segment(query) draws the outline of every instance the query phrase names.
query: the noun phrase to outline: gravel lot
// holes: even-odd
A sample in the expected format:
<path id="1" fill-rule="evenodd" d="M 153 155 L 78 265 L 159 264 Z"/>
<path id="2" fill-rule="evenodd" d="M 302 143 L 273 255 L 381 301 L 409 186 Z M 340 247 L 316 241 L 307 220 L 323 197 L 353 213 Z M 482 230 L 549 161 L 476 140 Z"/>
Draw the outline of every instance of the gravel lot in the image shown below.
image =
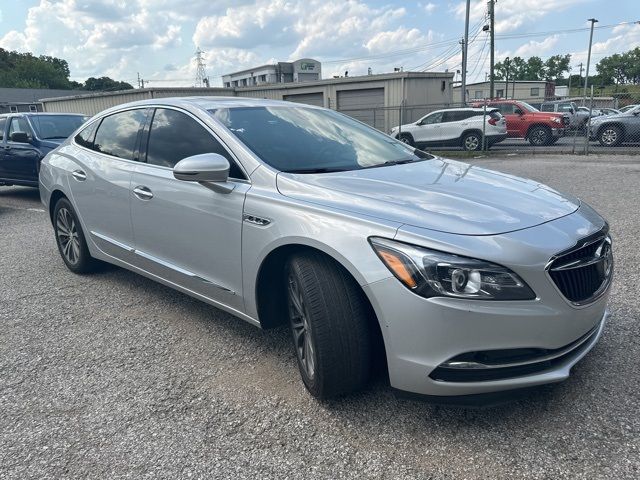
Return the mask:
<path id="1" fill-rule="evenodd" d="M 575 369 L 571 380 L 533 393 L 528 399 L 489 409 L 466 410 L 396 399 L 383 379 L 360 395 L 325 404 L 308 397 L 299 378 L 286 330 L 263 332 L 216 309 L 139 276 L 114 267 L 94 276 L 75 276 L 66 269 L 58 255 L 51 228 L 34 189 L 0 186 L 0 478 L 315 478 L 551 479 L 568 478 L 640 478 L 640 344 L 638 332 L 640 285 L 640 156 L 603 156 L 577 157 L 535 155 L 473 160 L 478 164 L 539 180 L 582 197 L 609 219 L 614 237 L 617 275 L 611 298 L 612 315 L 601 341 Z"/>

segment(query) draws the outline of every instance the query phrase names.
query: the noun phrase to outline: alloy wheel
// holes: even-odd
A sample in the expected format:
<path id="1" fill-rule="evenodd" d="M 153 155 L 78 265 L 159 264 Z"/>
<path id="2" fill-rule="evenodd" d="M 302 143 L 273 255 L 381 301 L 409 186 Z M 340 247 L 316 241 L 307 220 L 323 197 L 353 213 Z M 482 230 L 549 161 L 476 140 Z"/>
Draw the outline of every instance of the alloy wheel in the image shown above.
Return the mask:
<path id="1" fill-rule="evenodd" d="M 309 379 L 313 379 L 315 374 L 315 353 L 313 347 L 313 342 L 309 325 L 308 314 L 300 288 L 299 283 L 295 275 L 290 274 L 288 281 L 288 295 L 290 322 L 294 340 L 294 343 L 299 362 Z"/>
<path id="2" fill-rule="evenodd" d="M 75 221 L 70 211 L 65 208 L 60 208 L 58 211 L 56 221 L 56 233 L 61 251 L 67 261 L 71 264 L 75 264 L 78 262 L 80 255 L 80 243 L 78 231 Z"/>
<path id="3" fill-rule="evenodd" d="M 546 141 L 547 137 L 547 134 L 545 130 L 540 129 L 533 131 L 532 137 L 533 143 L 537 145 L 544 145 Z"/>
<path id="4" fill-rule="evenodd" d="M 612 145 L 616 143 L 618 139 L 618 132 L 614 129 L 607 129 L 602 132 L 601 136 L 602 142 L 606 145 Z"/>
<path id="5" fill-rule="evenodd" d="M 465 150 L 470 151 L 474 151 L 478 149 L 480 142 L 479 138 L 477 136 L 471 135 L 467 137 L 466 137 L 464 141 L 464 146 Z"/>

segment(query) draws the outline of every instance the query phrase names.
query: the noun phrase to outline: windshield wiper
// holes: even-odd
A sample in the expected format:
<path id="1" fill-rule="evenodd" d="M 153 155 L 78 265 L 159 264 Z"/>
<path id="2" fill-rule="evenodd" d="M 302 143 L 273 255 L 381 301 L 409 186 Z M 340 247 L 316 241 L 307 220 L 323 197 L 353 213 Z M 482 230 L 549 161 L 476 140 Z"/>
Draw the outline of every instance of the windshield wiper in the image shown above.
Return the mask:
<path id="1" fill-rule="evenodd" d="M 347 168 L 327 167 L 323 167 L 321 168 L 297 169 L 285 170 L 284 169 L 283 173 L 325 173 L 340 172 L 352 170 Z"/>

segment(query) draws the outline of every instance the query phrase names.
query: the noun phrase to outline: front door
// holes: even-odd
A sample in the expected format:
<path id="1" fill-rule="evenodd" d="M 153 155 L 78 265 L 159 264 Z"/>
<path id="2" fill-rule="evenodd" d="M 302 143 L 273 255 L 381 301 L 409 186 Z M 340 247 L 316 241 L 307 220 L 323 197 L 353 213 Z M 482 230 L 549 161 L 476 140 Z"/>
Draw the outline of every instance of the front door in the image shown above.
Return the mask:
<path id="1" fill-rule="evenodd" d="M 436 142 L 442 140 L 442 125 L 443 111 L 438 112 L 435 112 L 428 115 L 422 119 L 419 125 L 417 125 L 414 131 L 412 131 L 415 143 L 425 143 Z"/>
<path id="2" fill-rule="evenodd" d="M 207 128 L 191 115 L 178 109 L 157 108 L 153 116 L 146 145 L 146 161 L 138 164 L 133 175 L 131 187 L 131 209 L 135 240 L 136 260 L 139 267 L 196 293 L 239 310 L 243 309 L 241 258 L 241 235 L 244 198 L 250 186 L 233 157 Z M 198 183 L 178 180 L 173 177 L 173 166 L 182 158 L 203 153 L 219 153 L 228 158 L 231 164 L 230 181 L 236 187 L 229 193 L 217 193 Z"/>
<path id="3" fill-rule="evenodd" d="M 27 133 L 28 141 L 31 142 L 35 139 L 32 131 L 25 118 L 17 116 L 9 118 L 9 127 L 6 142 L 4 145 L 1 170 L 4 178 L 37 183 L 38 179 L 38 169 L 41 153 L 36 147 L 29 143 L 18 142 L 12 140 L 13 133 Z"/>

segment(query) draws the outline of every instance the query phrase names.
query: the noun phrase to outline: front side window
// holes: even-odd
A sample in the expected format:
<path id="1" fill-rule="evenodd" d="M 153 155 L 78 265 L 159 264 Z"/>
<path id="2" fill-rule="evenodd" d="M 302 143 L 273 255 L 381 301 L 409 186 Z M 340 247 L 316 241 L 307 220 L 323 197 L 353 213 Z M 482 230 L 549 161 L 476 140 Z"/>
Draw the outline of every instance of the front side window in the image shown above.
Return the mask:
<path id="1" fill-rule="evenodd" d="M 438 124 L 442 122 L 443 120 L 443 112 L 436 112 L 429 115 L 423 119 L 421 123 L 424 125 L 434 124 Z"/>
<path id="2" fill-rule="evenodd" d="M 303 173 L 319 173 L 333 171 L 353 170 L 386 165 L 398 162 L 411 162 L 433 157 L 410 147 L 342 114 L 329 110 L 295 106 L 278 106 L 274 107 L 249 107 L 223 108 L 211 110 L 212 115 L 226 126 L 236 137 L 259 157 L 262 161 L 280 171 Z"/>
<path id="3" fill-rule="evenodd" d="M 509 103 L 504 103 L 506 104 L 494 104 L 489 106 L 497 108 L 500 111 L 502 115 L 507 115 L 514 114 L 514 105 Z"/>
<path id="4" fill-rule="evenodd" d="M 127 160 L 133 160 L 137 137 L 141 126 L 145 120 L 145 109 L 135 109 L 110 115 L 104 118 L 98 128 L 95 138 L 93 149 L 99 152 Z"/>
<path id="5" fill-rule="evenodd" d="M 215 153 L 224 156 L 230 163 L 229 177 L 234 178 L 246 178 L 241 170 L 226 149 L 201 125 L 186 114 L 170 109 L 157 108 L 154 114 L 150 129 L 147 150 L 147 163 L 162 166 L 173 168 L 177 162 L 187 157 L 205 153 Z"/>

